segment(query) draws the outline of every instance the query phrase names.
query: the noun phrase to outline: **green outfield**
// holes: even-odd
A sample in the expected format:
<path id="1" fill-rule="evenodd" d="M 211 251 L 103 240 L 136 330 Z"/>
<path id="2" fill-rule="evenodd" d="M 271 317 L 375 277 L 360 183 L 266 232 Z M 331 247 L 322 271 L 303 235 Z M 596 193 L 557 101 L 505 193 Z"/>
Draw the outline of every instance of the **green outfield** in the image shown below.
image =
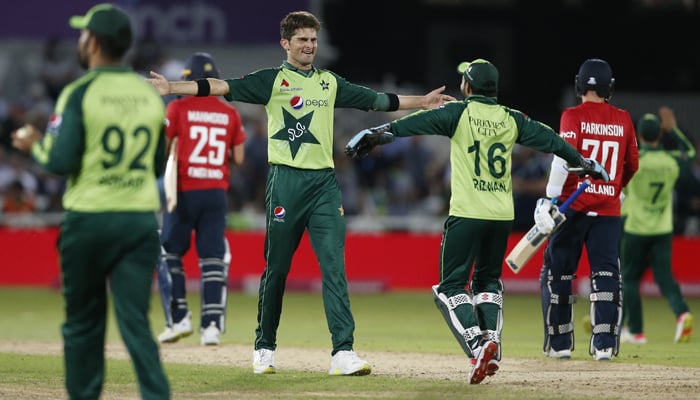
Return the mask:
<path id="1" fill-rule="evenodd" d="M 462 380 L 433 378 L 415 379 L 401 375 L 374 374 L 367 377 L 329 377 L 322 372 L 296 371 L 279 371 L 275 376 L 254 376 L 250 367 L 179 363 L 165 363 L 175 399 L 259 399 L 357 398 L 372 399 L 447 399 L 469 397 L 480 399 L 530 399 L 627 398 L 620 394 L 592 391 L 590 396 L 534 387 L 510 381 L 500 385 L 496 379 L 486 384 L 469 386 Z M 61 343 L 60 326 L 63 317 L 62 298 L 56 290 L 1 287 L 0 293 L 0 342 L 7 344 L 0 351 L 0 398 L 9 399 L 63 398 L 62 361 L 59 355 L 20 354 L 22 347 L 40 343 Z M 461 351 L 434 305 L 430 292 L 427 288 L 425 292 L 395 292 L 384 294 L 351 294 L 351 302 L 356 319 L 356 348 L 360 353 L 387 352 L 399 354 L 404 352 L 451 356 L 460 355 Z M 673 344 L 675 318 L 662 298 L 645 298 L 644 306 L 648 345 L 624 347 L 614 364 L 629 364 L 631 368 L 650 365 L 688 368 L 696 376 L 700 376 L 700 338 L 694 337 L 689 344 Z M 539 297 L 530 295 L 505 295 L 503 360 L 535 360 L 539 363 L 550 362 L 541 356 L 542 332 Z M 319 294 L 290 292 L 286 296 L 278 340 L 278 346 L 328 350 L 330 342 Z M 251 355 L 256 318 L 257 297 L 232 291 L 228 297 L 227 327 L 220 348 L 243 346 L 246 360 Z M 127 360 L 109 359 L 105 398 L 137 398 L 135 378 Z M 577 326 L 575 359 L 586 363 L 556 364 L 574 369 L 583 364 L 587 370 L 596 365 L 587 354 L 588 335 L 583 332 L 581 320 L 588 312 L 588 301 L 579 299 L 575 310 Z M 160 299 L 154 294 L 151 313 L 155 335 L 163 327 Z M 109 324 L 108 342 L 120 343 L 113 317 Z M 199 310 L 198 294 L 189 296 L 191 310 Z M 689 299 L 691 310 L 700 310 L 700 299 Z M 197 333 L 183 341 L 195 345 L 199 339 Z M 536 369 L 528 372 L 535 383 L 538 373 Z"/>

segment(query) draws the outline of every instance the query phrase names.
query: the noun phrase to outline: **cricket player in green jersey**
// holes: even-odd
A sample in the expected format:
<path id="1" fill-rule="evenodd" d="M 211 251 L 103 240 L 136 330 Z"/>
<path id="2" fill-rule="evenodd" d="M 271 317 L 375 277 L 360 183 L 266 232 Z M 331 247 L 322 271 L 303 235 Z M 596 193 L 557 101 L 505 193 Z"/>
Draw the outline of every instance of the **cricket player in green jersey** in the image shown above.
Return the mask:
<path id="1" fill-rule="evenodd" d="M 478 59 L 471 62 L 464 62 L 457 68 L 462 76 L 460 89 L 466 97 L 463 101 L 448 102 L 441 108 L 416 112 L 387 124 L 361 131 L 349 143 L 345 153 L 353 157 L 365 155 L 378 142 L 389 142 L 393 136 L 440 135 L 450 138 L 451 192 L 449 215 L 445 223 L 440 254 L 440 283 L 432 288 L 435 302 L 445 321 L 471 362 L 468 380 L 471 384 L 477 384 L 497 371 L 501 355 L 501 334 L 503 323 L 503 285 L 500 279 L 508 240 L 514 218 L 514 210 L 511 173 L 513 147 L 517 143 L 545 152 L 551 152 L 566 160 L 571 167 L 583 167 L 584 173 L 599 177 L 607 176 L 607 172 L 597 162 L 585 159 L 553 130 L 544 124 L 531 119 L 521 112 L 499 104 L 497 98 L 499 74 L 497 68 L 489 61 Z M 471 294 L 465 289 L 469 285 Z"/>
<path id="2" fill-rule="evenodd" d="M 219 80 L 210 78 L 194 81 L 168 82 L 163 76 L 153 72 L 151 82 L 162 95 L 174 94 L 208 96 L 224 96 L 229 100 L 265 105 L 268 119 L 268 161 L 270 165 L 266 188 L 266 235 L 264 248 L 266 265 L 261 277 L 259 292 L 258 317 L 253 362 L 254 374 L 275 373 L 275 352 L 284 291 L 293 256 L 306 230 L 321 268 L 323 302 L 332 344 L 330 375 L 365 375 L 371 373 L 371 366 L 353 351 L 355 322 L 351 312 L 345 270 L 345 242 L 346 228 L 341 194 L 334 170 L 333 151 L 334 108 L 343 108 L 380 111 L 437 107 L 454 98 L 443 94 L 444 86 L 422 96 L 403 96 L 379 92 L 349 82 L 331 71 L 315 68 L 313 62 L 318 48 L 317 35 L 322 26 L 313 14 L 302 11 L 287 14 L 280 23 L 281 45 L 288 55 L 280 67 L 257 70 L 238 79 Z"/>
<path id="3" fill-rule="evenodd" d="M 66 319 L 63 325 L 66 388 L 70 399 L 97 399 L 101 395 L 105 372 L 104 347 L 107 319 L 108 285 L 110 289 L 118 328 L 133 362 L 142 399 L 170 399 L 170 388 L 161 364 L 158 347 L 153 337 L 148 316 L 154 272 L 160 253 L 156 213 L 160 205 L 155 177 L 162 172 L 165 157 L 164 138 L 165 105 L 158 93 L 137 74 L 122 65 L 122 59 L 132 41 L 130 18 L 120 9 L 108 4 L 101 4 L 90 9 L 85 16 L 75 16 L 70 19 L 70 26 L 81 31 L 78 47 L 79 60 L 88 73 L 66 86 L 60 95 L 44 137 L 33 126 L 14 134 L 14 144 L 18 149 L 31 152 L 34 159 L 49 172 L 67 177 L 67 188 L 63 197 L 63 206 L 66 211 L 58 241 Z"/>
<path id="4" fill-rule="evenodd" d="M 624 224 L 621 246 L 621 258 L 623 282 L 623 321 L 625 325 L 621 334 L 621 342 L 643 344 L 647 342 L 643 329 L 643 320 L 640 290 L 640 281 L 649 267 L 661 293 L 667 300 L 676 318 L 675 342 L 688 342 L 692 331 L 692 316 L 672 272 L 673 208 L 673 191 L 681 170 L 691 164 L 696 154 L 694 146 L 677 126 L 675 115 L 669 107 L 660 107 L 658 116 L 652 113 L 644 114 L 637 123 L 637 131 L 641 145 L 639 153 L 639 169 L 627 186 L 622 209 Z M 673 150 L 666 150 L 661 142 L 664 134 L 671 136 L 677 147 Z"/>

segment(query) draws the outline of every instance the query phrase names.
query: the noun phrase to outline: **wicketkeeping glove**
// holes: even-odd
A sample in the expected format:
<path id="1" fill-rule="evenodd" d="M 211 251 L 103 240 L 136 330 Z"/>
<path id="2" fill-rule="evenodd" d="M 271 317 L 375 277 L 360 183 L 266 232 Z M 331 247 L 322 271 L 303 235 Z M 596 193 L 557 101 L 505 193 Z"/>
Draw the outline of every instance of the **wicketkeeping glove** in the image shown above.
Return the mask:
<path id="1" fill-rule="evenodd" d="M 394 135 L 390 132 L 388 132 L 389 124 L 385 124 L 378 127 L 363 130 L 354 135 L 345 147 L 344 151 L 347 156 L 351 158 L 356 158 L 366 156 L 375 146 L 387 144 L 394 141 Z"/>
<path id="2" fill-rule="evenodd" d="M 582 157 L 580 163 L 579 167 L 569 167 L 568 170 L 570 172 L 575 173 L 580 176 L 584 176 L 588 175 L 595 179 L 601 179 L 605 182 L 609 182 L 610 178 L 608 173 L 603 166 L 593 159 L 585 158 Z"/>

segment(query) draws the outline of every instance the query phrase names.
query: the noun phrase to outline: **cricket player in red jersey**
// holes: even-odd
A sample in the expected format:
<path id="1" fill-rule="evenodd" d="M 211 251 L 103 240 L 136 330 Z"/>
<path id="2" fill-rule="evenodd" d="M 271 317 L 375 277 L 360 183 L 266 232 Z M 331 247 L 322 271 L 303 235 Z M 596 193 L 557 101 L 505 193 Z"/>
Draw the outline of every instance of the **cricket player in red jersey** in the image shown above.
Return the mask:
<path id="1" fill-rule="evenodd" d="M 171 146 L 177 137 L 177 206 L 172 212 L 164 211 L 161 239 L 172 284 L 170 302 L 171 318 L 165 318 L 170 323 L 158 337 L 159 342 L 173 342 L 192 333 L 191 313 L 186 303 L 185 277 L 182 258 L 190 247 L 192 230 L 195 232 L 195 242 L 201 270 L 201 323 L 200 328 L 202 345 L 218 345 L 225 326 L 226 288 L 230 255 L 225 235 L 226 215 L 228 210 L 227 193 L 229 186 L 230 164 L 241 165 L 244 159 L 244 144 L 246 137 L 240 115 L 234 107 L 216 97 L 200 97 L 188 96 L 169 102 L 167 109 L 167 147 Z M 182 79 L 189 80 L 219 78 L 219 73 L 211 56 L 206 53 L 195 53 L 187 60 Z"/>
<path id="2" fill-rule="evenodd" d="M 620 194 L 638 168 L 638 152 L 634 125 L 628 111 L 612 106 L 608 102 L 614 89 L 614 81 L 609 63 L 600 59 L 589 59 L 582 64 L 575 79 L 576 94 L 583 100 L 581 104 L 564 110 L 560 122 L 560 136 L 573 145 L 584 157 L 596 160 L 609 172 L 610 182 L 595 180 L 573 203 L 566 213 L 567 221 L 553 233 L 546 248 L 540 279 L 544 325 L 544 355 L 555 358 L 570 358 L 574 345 L 573 304 L 575 300 L 572 289 L 583 247 L 585 245 L 591 269 L 590 314 L 592 333 L 588 352 L 597 360 L 609 360 L 618 354 L 621 323 L 622 291 L 619 258 L 619 244 L 621 231 Z M 555 156 L 553 160 L 545 198 L 539 200 L 534 215 L 536 223 L 544 227 L 553 225 L 549 212 L 553 203 L 565 201 L 576 189 L 583 179 L 565 170 L 565 161 Z"/>

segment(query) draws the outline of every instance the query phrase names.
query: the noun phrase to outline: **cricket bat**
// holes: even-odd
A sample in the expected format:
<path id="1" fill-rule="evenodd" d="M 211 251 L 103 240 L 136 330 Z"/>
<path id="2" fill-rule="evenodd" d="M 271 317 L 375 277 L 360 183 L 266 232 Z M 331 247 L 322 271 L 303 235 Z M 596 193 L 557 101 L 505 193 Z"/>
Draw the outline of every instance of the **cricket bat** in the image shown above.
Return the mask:
<path id="1" fill-rule="evenodd" d="M 166 204 L 168 212 L 173 212 L 177 204 L 177 174 L 178 170 L 177 153 L 177 137 L 173 138 L 164 174 L 164 188 L 166 200 Z"/>
<path id="2" fill-rule="evenodd" d="M 558 207 L 559 213 L 554 219 L 555 225 L 551 232 L 545 234 L 539 230 L 536 224 L 523 236 L 506 257 L 505 262 L 516 275 L 526 264 L 555 230 L 564 223 L 566 219 L 564 213 L 577 197 L 590 185 L 591 181 L 587 179 L 582 182 L 574 193 L 563 203 Z"/>

